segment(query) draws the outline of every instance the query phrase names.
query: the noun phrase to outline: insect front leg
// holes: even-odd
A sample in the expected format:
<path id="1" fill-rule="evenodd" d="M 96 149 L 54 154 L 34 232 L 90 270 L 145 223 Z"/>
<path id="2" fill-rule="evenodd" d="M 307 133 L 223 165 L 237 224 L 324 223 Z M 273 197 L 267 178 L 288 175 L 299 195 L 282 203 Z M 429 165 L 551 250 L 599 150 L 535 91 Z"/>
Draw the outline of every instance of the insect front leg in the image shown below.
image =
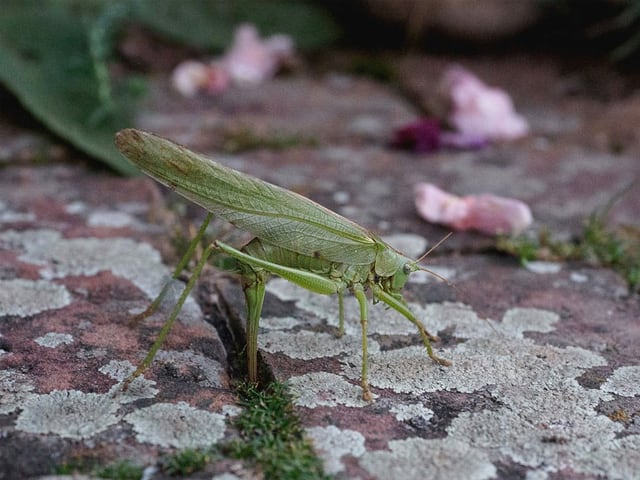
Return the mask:
<path id="1" fill-rule="evenodd" d="M 339 329 L 338 336 L 341 337 L 344 335 L 344 291 L 340 289 L 337 293 L 338 297 L 339 322 Z"/>
<path id="2" fill-rule="evenodd" d="M 374 285 L 372 288 L 374 297 L 380 300 L 403 315 L 418 328 L 429 357 L 437 363 L 444 366 L 450 366 L 451 362 L 445 359 L 438 357 L 433 351 L 431 344 L 431 340 L 437 341 L 437 337 L 430 334 L 405 304 L 389 293 L 385 291 L 378 285 Z"/>

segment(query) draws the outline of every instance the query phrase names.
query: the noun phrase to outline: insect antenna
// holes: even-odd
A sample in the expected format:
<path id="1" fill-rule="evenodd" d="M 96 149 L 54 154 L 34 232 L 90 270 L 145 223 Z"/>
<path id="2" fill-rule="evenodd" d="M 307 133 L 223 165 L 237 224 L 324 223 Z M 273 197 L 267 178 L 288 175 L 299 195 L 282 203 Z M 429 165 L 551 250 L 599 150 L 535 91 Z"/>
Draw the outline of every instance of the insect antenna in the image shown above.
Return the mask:
<path id="1" fill-rule="evenodd" d="M 459 288 L 445 277 L 441 275 L 436 272 L 425 267 L 418 266 L 418 269 L 428 273 L 444 283 L 448 286 L 453 288 L 457 291 L 459 291 Z"/>
<path id="2" fill-rule="evenodd" d="M 421 261 L 425 258 L 443 243 L 451 236 L 453 232 L 450 232 L 440 240 L 424 254 L 416 260 L 416 263 L 417 268 L 430 274 L 446 284 L 448 286 L 454 289 L 457 293 L 462 295 L 463 298 L 469 298 L 464 289 L 456 285 L 443 276 L 434 271 L 422 266 L 417 265 Z M 494 332 L 498 333 L 498 332 L 492 323 L 489 318 L 483 318 L 489 325 L 489 326 Z"/>
<path id="3" fill-rule="evenodd" d="M 450 232 L 446 235 L 425 253 L 415 261 L 416 264 L 420 263 L 425 258 L 429 255 L 443 243 L 451 236 L 453 232 Z"/>
<path id="4" fill-rule="evenodd" d="M 443 282 L 448 286 L 452 288 L 458 292 L 464 294 L 458 287 L 443 276 L 430 269 L 417 265 L 422 261 L 449 238 L 454 232 L 449 232 L 425 253 L 415 261 L 417 268 L 428 273 Z"/>

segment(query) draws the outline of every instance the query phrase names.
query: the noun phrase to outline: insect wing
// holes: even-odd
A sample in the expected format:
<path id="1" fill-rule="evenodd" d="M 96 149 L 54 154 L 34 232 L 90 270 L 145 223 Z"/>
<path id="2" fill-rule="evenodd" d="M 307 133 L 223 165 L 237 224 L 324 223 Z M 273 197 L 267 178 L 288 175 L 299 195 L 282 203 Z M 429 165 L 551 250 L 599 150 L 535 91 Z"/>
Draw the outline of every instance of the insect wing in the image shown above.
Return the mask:
<path id="1" fill-rule="evenodd" d="M 116 134 L 116 144 L 122 153 L 148 175 L 171 188 L 190 200 L 224 218 L 239 228 L 246 230 L 256 236 L 274 244 L 305 255 L 314 256 L 337 262 L 347 262 L 355 265 L 372 263 L 375 259 L 378 247 L 370 233 L 362 227 L 303 196 L 222 165 L 165 139 L 134 129 L 125 129 Z"/>

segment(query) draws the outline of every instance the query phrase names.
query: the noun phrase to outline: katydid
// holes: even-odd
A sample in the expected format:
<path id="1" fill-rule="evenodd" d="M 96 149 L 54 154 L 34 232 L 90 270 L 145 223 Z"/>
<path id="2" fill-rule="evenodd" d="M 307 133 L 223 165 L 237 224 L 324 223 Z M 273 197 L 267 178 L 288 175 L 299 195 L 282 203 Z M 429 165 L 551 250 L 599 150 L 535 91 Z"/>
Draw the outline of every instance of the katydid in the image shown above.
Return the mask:
<path id="1" fill-rule="evenodd" d="M 371 290 L 374 302 L 380 301 L 399 312 L 417 327 L 429 356 L 439 365 L 449 365 L 448 361 L 440 358 L 433 352 L 431 341 L 436 340 L 410 310 L 401 293 L 411 273 L 419 270 L 418 261 L 407 258 L 366 229 L 303 196 L 222 165 L 163 138 L 134 129 L 125 129 L 116 134 L 116 145 L 122 153 L 145 173 L 195 203 L 256 236 L 240 250 L 216 240 L 206 248 L 171 316 L 167 321 L 147 357 L 133 375 L 137 376 L 149 365 L 176 318 L 180 309 L 209 255 L 214 252 L 222 252 L 236 260 L 247 305 L 247 360 L 249 382 L 257 382 L 257 334 L 265 292 L 265 282 L 272 273 L 315 293 L 329 295 L 336 294 L 338 298 L 340 334 L 344 324 L 343 296 L 346 291 L 351 291 L 359 304 L 362 336 L 362 359 L 361 384 L 365 401 L 372 398 L 367 379 L 367 334 L 368 310 L 365 291 Z M 194 250 L 191 247 L 174 274 L 176 278 Z M 205 224 L 193 241 L 193 246 L 204 233 Z"/>

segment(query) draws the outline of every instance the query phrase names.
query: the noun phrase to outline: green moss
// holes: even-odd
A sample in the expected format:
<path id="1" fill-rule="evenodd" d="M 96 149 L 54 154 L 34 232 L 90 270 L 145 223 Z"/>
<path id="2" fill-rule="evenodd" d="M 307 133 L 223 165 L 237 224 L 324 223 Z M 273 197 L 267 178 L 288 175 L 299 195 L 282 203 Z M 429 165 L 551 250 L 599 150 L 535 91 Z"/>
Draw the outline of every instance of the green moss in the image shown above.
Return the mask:
<path id="1" fill-rule="evenodd" d="M 89 472 L 92 468 L 90 464 L 84 459 L 73 459 L 71 460 L 65 460 L 62 464 L 58 465 L 52 470 L 55 475 L 72 475 L 76 474 Z"/>
<path id="2" fill-rule="evenodd" d="M 612 268 L 624 277 L 631 290 L 637 292 L 640 285 L 640 227 L 622 226 L 615 229 L 608 229 L 605 224 L 603 215 L 594 214 L 586 220 L 581 237 L 572 241 L 563 241 L 555 240 L 547 229 L 542 229 L 537 237 L 501 237 L 497 239 L 496 248 L 500 251 L 518 257 L 523 264 L 533 260 L 565 261 L 569 260 L 584 261 L 592 265 Z"/>
<path id="3" fill-rule="evenodd" d="M 100 478 L 116 480 L 140 480 L 143 475 L 143 467 L 134 464 L 128 460 L 123 460 L 106 466 L 97 468 L 92 471 L 93 475 Z"/>
<path id="4" fill-rule="evenodd" d="M 292 397 L 287 386 L 281 383 L 272 383 L 264 391 L 250 385 L 242 385 L 239 390 L 240 403 L 244 410 L 232 423 L 240 431 L 241 439 L 230 443 L 227 447 L 228 454 L 233 457 L 254 463 L 262 470 L 266 479 L 329 479 L 322 471 L 321 461 L 314 454 L 310 444 L 304 437 L 304 431 L 293 409 Z"/>
<path id="5" fill-rule="evenodd" d="M 98 458 L 82 457 L 65 461 L 54 469 L 55 475 L 66 475 L 89 474 L 93 477 L 116 480 L 141 480 L 144 468 L 135 464 L 129 460 L 122 460 L 103 466 L 97 466 Z"/>
<path id="6" fill-rule="evenodd" d="M 517 257 L 523 265 L 531 261 L 537 260 L 556 261 L 563 261 L 581 258 L 579 243 L 555 240 L 552 235 L 546 227 L 543 226 L 536 237 L 526 236 L 511 237 L 501 236 L 497 238 L 496 244 L 496 248 L 500 251 Z"/>
<path id="7" fill-rule="evenodd" d="M 632 290 L 637 291 L 640 284 L 640 227 L 620 227 L 614 230 L 608 230 L 600 217 L 593 215 L 585 226 L 581 248 L 582 258 L 613 268 L 625 278 Z"/>
<path id="8" fill-rule="evenodd" d="M 208 450 L 194 449 L 186 449 L 166 458 L 163 463 L 163 471 L 172 476 L 182 476 L 189 475 L 202 470 L 210 463 L 221 457 L 217 449 L 213 448 Z"/>

